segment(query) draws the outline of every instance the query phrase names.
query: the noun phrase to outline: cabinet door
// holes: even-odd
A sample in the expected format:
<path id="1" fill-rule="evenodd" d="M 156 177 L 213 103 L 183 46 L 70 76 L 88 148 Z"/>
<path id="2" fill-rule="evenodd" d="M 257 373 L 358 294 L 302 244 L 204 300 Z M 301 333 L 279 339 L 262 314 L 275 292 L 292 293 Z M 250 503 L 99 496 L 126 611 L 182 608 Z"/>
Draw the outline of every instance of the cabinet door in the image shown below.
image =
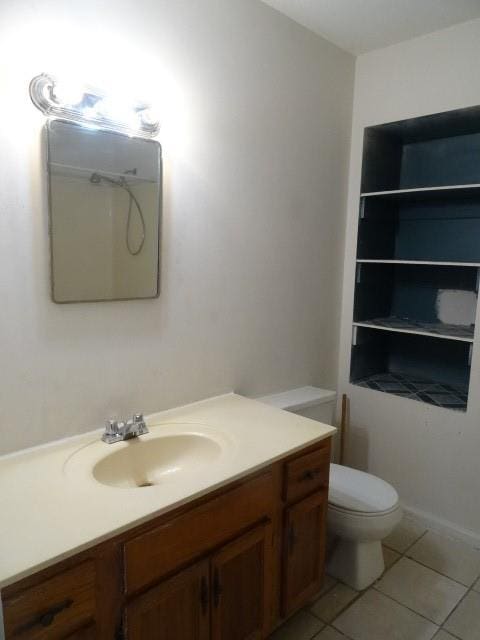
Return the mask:
<path id="1" fill-rule="evenodd" d="M 196 640 L 209 640 L 209 565 L 207 560 L 188 568 L 136 598 L 126 607 L 125 616 L 125 623 L 126 639 L 131 640 Z"/>
<path id="2" fill-rule="evenodd" d="M 68 636 L 65 640 L 96 640 L 98 637 L 95 626 L 93 625 L 86 628 L 84 628 Z"/>
<path id="3" fill-rule="evenodd" d="M 321 589 L 323 578 L 325 555 L 326 517 L 327 503 L 327 491 L 322 491 L 307 498 L 287 509 L 284 543 L 283 615 L 287 615 L 304 604 L 312 596 Z"/>
<path id="4" fill-rule="evenodd" d="M 266 637 L 270 623 L 272 600 L 271 576 L 272 568 L 272 531 L 270 523 L 266 523 L 235 540 L 221 549 L 212 559 L 212 640 L 253 640 Z"/>

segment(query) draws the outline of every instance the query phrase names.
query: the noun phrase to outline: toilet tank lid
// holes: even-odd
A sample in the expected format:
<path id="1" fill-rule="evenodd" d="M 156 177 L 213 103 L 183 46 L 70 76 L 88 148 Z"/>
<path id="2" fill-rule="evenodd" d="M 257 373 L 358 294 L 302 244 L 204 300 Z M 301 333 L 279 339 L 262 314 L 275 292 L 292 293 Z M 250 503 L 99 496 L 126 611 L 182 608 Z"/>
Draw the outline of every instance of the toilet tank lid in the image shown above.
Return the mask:
<path id="1" fill-rule="evenodd" d="M 387 482 L 373 475 L 348 467 L 331 463 L 330 467 L 329 504 L 351 511 L 369 513 L 388 511 L 392 509 L 398 504 L 399 498 L 397 491 Z"/>
<path id="2" fill-rule="evenodd" d="M 334 401 L 336 398 L 336 392 L 334 391 L 311 386 L 305 386 L 278 393 L 256 398 L 257 400 L 275 407 L 289 411 L 298 411 L 313 406 Z"/>

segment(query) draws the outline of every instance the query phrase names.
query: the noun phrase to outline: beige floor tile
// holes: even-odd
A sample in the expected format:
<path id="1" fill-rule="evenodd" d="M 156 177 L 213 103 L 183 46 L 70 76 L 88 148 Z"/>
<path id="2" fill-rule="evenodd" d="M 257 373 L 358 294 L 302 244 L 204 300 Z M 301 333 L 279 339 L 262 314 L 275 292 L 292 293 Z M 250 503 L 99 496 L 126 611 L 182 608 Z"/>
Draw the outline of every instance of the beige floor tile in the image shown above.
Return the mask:
<path id="1" fill-rule="evenodd" d="M 473 589 L 478 592 L 480 592 L 480 577 L 475 583 L 473 586 Z"/>
<path id="2" fill-rule="evenodd" d="M 442 624 L 466 592 L 467 588 L 450 579 L 407 558 L 402 558 L 390 569 L 384 575 L 374 587 L 381 592 L 438 624 Z"/>
<path id="3" fill-rule="evenodd" d="M 324 625 L 319 619 L 307 612 L 302 610 L 296 614 L 270 636 L 270 640 L 309 640 L 322 629 Z"/>
<path id="4" fill-rule="evenodd" d="M 330 576 L 327 574 L 326 576 L 325 574 L 324 584 L 321 591 L 320 590 L 319 596 L 323 595 L 328 591 L 335 585 L 336 585 L 338 581 L 334 578 Z"/>
<path id="5" fill-rule="evenodd" d="M 346 640 L 345 636 L 333 628 L 329 626 L 323 629 L 320 633 L 315 636 L 312 640 Z"/>
<path id="6" fill-rule="evenodd" d="M 480 551 L 479 551 L 461 542 L 430 531 L 412 546 L 406 554 L 410 557 L 442 574 L 470 587 L 480 574 Z"/>
<path id="7" fill-rule="evenodd" d="M 473 591 L 470 591 L 465 598 L 449 617 L 444 625 L 445 629 L 463 640 L 479 640 L 480 636 L 480 594 Z"/>
<path id="8" fill-rule="evenodd" d="M 385 564 L 385 568 L 388 569 L 401 557 L 401 554 L 387 547 L 383 547 L 383 555 Z"/>
<path id="9" fill-rule="evenodd" d="M 434 636 L 433 640 L 457 640 L 456 638 L 449 633 L 442 629 Z"/>
<path id="10" fill-rule="evenodd" d="M 432 623 L 380 593 L 374 589 L 370 589 L 336 619 L 333 626 L 354 640 L 431 640 L 439 628 Z"/>
<path id="11" fill-rule="evenodd" d="M 358 592 L 348 586 L 338 582 L 333 588 L 320 598 L 310 607 L 310 611 L 326 623 L 333 621 L 336 617 L 352 600 L 358 596 Z"/>
<path id="12" fill-rule="evenodd" d="M 319 598 L 332 589 L 332 588 L 338 581 L 334 578 L 326 574 L 325 576 L 324 583 L 322 589 L 318 592 L 311 598 L 309 600 L 305 608 L 309 608 L 311 606 L 316 603 Z"/>
<path id="13" fill-rule="evenodd" d="M 388 537 L 384 539 L 383 543 L 388 547 L 400 553 L 403 553 L 426 532 L 426 529 L 409 518 L 404 518 L 400 523 Z"/>

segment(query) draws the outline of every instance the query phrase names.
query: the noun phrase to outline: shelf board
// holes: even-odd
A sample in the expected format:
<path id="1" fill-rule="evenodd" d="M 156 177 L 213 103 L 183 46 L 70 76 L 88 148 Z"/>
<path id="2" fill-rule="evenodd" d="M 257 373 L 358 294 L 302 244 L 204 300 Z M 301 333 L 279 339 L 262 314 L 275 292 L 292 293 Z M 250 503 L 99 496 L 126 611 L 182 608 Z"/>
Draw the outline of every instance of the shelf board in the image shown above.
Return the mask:
<path id="1" fill-rule="evenodd" d="M 466 411 L 468 396 L 468 386 L 451 385 L 425 378 L 397 372 L 384 372 L 355 380 L 351 380 L 351 384 L 377 391 L 387 393 L 430 404 L 438 407 Z"/>
<path id="2" fill-rule="evenodd" d="M 436 196 L 440 196 L 444 199 L 448 199 L 469 198 L 477 195 L 480 199 L 480 184 L 467 184 L 465 185 L 454 185 L 408 189 L 389 190 L 372 192 L 367 192 L 361 193 L 361 198 L 374 198 L 392 200 L 408 200 L 415 201 L 432 199 Z"/>
<path id="3" fill-rule="evenodd" d="M 436 338 L 472 343 L 474 338 L 474 326 L 462 326 L 440 323 L 422 322 L 395 317 L 387 317 L 383 318 L 376 318 L 364 321 L 354 322 L 353 326 L 398 333 L 402 333 L 426 336 Z"/>
<path id="4" fill-rule="evenodd" d="M 390 259 L 357 259 L 356 263 L 379 264 L 399 264 L 414 265 L 437 266 L 467 267 L 480 268 L 480 262 L 463 262 L 441 261 L 406 260 Z"/>

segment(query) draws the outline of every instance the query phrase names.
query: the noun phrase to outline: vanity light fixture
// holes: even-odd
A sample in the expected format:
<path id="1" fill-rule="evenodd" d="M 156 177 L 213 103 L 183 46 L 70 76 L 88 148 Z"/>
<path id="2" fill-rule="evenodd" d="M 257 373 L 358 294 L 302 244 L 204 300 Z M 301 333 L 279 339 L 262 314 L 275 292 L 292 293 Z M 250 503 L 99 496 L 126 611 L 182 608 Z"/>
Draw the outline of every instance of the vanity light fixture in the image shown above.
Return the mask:
<path id="1" fill-rule="evenodd" d="M 159 121 L 149 104 L 145 102 L 136 101 L 130 104 L 89 86 L 80 86 L 74 83 L 57 79 L 44 73 L 33 78 L 30 84 L 30 96 L 36 107 L 49 117 L 55 117 L 80 123 L 87 126 L 139 136 L 151 138 L 156 136 L 159 130 Z"/>

